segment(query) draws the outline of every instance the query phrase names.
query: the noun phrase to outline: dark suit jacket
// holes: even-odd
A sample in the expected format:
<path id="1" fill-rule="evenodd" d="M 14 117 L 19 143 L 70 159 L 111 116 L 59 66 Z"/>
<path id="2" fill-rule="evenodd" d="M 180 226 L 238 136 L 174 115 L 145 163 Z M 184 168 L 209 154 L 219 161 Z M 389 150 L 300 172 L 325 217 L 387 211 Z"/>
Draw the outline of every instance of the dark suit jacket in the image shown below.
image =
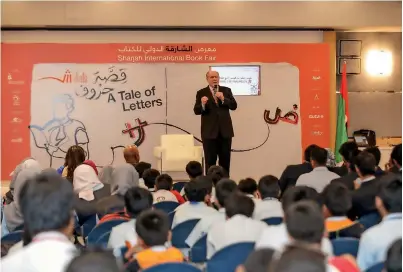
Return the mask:
<path id="1" fill-rule="evenodd" d="M 375 204 L 375 198 L 379 191 L 379 187 L 381 182 L 382 182 L 382 178 L 378 177 L 369 181 L 363 182 L 359 188 L 353 192 L 352 197 L 352 208 L 348 215 L 351 220 L 355 220 L 358 216 L 358 218 L 371 213 L 376 213 L 377 211 Z"/>
<path id="2" fill-rule="evenodd" d="M 219 99 L 218 104 L 216 104 L 212 93 L 209 86 L 197 91 L 196 98 L 194 109 L 194 113 L 197 115 L 201 115 L 201 135 L 202 139 L 212 139 L 217 138 L 220 132 L 222 137 L 226 138 L 230 138 L 234 136 L 232 122 L 229 110 L 235 110 L 237 107 L 237 103 L 233 96 L 230 88 L 223 86 L 219 86 L 218 91 L 223 93 L 224 97 L 224 101 L 222 103 Z M 204 111 L 201 102 L 201 98 L 205 96 L 208 97 L 208 101 L 205 106 Z"/>
<path id="3" fill-rule="evenodd" d="M 342 177 L 348 174 L 348 170 L 346 166 L 344 165 L 337 167 L 328 167 L 328 170 L 337 174 L 341 177 Z"/>
<path id="4" fill-rule="evenodd" d="M 358 178 L 358 174 L 355 172 L 349 172 L 348 174 L 339 178 L 332 180 L 331 183 L 335 182 L 339 182 L 345 185 L 349 190 L 354 191 L 355 189 L 354 181 Z"/>
<path id="5" fill-rule="evenodd" d="M 288 187 L 295 186 L 296 182 L 300 175 L 311 172 L 313 168 L 312 167 L 310 163 L 306 162 L 303 162 L 305 163 L 294 165 L 288 165 L 283 172 L 279 180 L 279 184 L 281 191 L 282 196 L 283 194 Z"/>

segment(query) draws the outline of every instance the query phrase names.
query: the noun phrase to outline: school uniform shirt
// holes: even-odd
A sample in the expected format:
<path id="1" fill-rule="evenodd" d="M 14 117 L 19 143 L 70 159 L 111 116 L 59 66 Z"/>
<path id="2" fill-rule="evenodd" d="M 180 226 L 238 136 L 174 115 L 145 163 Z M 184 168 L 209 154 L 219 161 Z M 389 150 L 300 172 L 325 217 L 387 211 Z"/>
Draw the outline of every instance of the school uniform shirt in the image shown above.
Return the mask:
<path id="1" fill-rule="evenodd" d="M 253 215 L 253 219 L 257 220 L 261 220 L 272 217 L 283 217 L 283 210 L 281 204 L 281 202 L 276 198 L 266 198 L 261 201 L 256 201 L 255 204 L 254 214 Z"/>
<path id="2" fill-rule="evenodd" d="M 59 232 L 44 232 L 35 236 L 30 244 L 2 258 L 0 271 L 5 272 L 15 272 L 19 271 L 30 272 L 64 272 L 70 261 L 76 256 L 77 251 L 73 243 L 63 234 Z"/>
<path id="3" fill-rule="evenodd" d="M 386 259 L 387 252 L 389 248 L 394 242 L 402 237 L 402 213 L 394 213 L 386 216 L 382 219 L 381 223 L 370 228 L 363 233 L 360 240 L 359 248 L 357 257 L 357 261 L 358 265 L 362 271 L 366 270 L 377 263 L 384 262 Z"/>
<path id="4" fill-rule="evenodd" d="M 364 231 L 364 227 L 360 223 L 356 221 L 352 221 L 346 216 L 337 216 L 333 217 L 330 217 L 325 220 L 325 225 L 326 229 L 329 234 L 329 239 L 334 239 L 344 237 L 348 237 L 360 239 L 361 236 Z"/>
<path id="5" fill-rule="evenodd" d="M 219 208 L 218 213 L 212 216 L 203 217 L 196 225 L 192 231 L 189 235 L 185 242 L 190 248 L 201 238 L 208 233 L 212 226 L 218 223 L 223 222 L 226 220 L 225 208 Z"/>
<path id="6" fill-rule="evenodd" d="M 131 219 L 130 221 L 122 223 L 117 226 L 113 227 L 108 241 L 108 248 L 119 249 L 124 246 L 127 246 L 127 244 L 130 244 L 131 248 L 137 244 L 137 235 L 135 229 L 135 224 L 136 220 L 135 219 Z"/>
<path id="7" fill-rule="evenodd" d="M 153 193 L 154 205 L 155 203 L 164 202 L 168 202 L 166 201 L 173 202 L 178 202 L 178 201 L 175 195 L 169 191 L 167 190 L 158 190 Z"/>
<path id="8" fill-rule="evenodd" d="M 222 249 L 227 246 L 238 243 L 243 242 L 256 242 L 256 241 L 267 227 L 267 224 L 263 222 L 254 220 L 250 218 L 243 215 L 236 215 L 223 222 L 218 223 L 213 225 L 207 235 L 207 259 L 209 259 L 218 251 Z"/>
<path id="9" fill-rule="evenodd" d="M 261 235 L 258 239 L 255 245 L 255 249 L 266 248 L 271 248 L 277 251 L 282 252 L 287 245 L 291 242 L 285 223 L 274 226 L 268 226 Z M 322 250 L 328 257 L 333 256 L 333 250 L 331 242 L 328 238 L 323 238 L 321 244 Z"/>
<path id="10" fill-rule="evenodd" d="M 211 216 L 214 216 L 219 212 L 213 208 L 209 207 L 208 205 L 203 202 L 185 202 L 185 203 L 181 205 L 175 209 L 175 215 L 173 220 L 172 227 L 173 228 L 177 225 L 188 220 L 195 219 L 200 219 Z"/>
<path id="11" fill-rule="evenodd" d="M 311 172 L 301 175 L 298 179 L 296 183 L 297 186 L 308 186 L 313 188 L 317 190 L 317 192 L 321 193 L 326 186 L 333 180 L 340 177 L 340 176 L 336 174 L 333 172 L 329 171 L 327 167 L 323 166 L 324 167 L 318 167 L 314 168 Z"/>

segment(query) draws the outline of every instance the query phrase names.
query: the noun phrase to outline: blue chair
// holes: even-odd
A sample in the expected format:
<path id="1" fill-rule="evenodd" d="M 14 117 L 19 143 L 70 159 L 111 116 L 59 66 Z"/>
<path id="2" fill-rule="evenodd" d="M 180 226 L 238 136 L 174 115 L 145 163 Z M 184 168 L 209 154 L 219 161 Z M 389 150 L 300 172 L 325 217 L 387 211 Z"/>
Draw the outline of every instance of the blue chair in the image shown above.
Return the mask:
<path id="1" fill-rule="evenodd" d="M 384 267 L 384 263 L 379 263 L 375 265 L 366 270 L 365 272 L 382 272 Z"/>
<path id="2" fill-rule="evenodd" d="M 261 221 L 265 222 L 268 225 L 279 225 L 283 222 L 283 218 L 281 217 L 269 217 L 271 218 L 266 218 Z"/>
<path id="3" fill-rule="evenodd" d="M 237 266 L 244 263 L 249 255 L 254 249 L 255 243 L 249 242 L 242 242 L 244 243 L 239 243 L 228 246 L 222 249 L 215 253 L 212 257 L 207 263 L 207 272 L 231 272 L 235 271 Z"/>
<path id="4" fill-rule="evenodd" d="M 107 248 L 107 246 L 111 232 L 110 230 L 109 232 L 107 232 L 103 234 L 99 237 L 95 243 L 95 245 L 105 248 Z M 94 245 L 93 243 L 92 245 Z"/>
<path id="5" fill-rule="evenodd" d="M 22 224 L 18 226 L 13 230 L 16 231 L 22 231 L 24 228 L 24 224 Z"/>
<path id="6" fill-rule="evenodd" d="M 191 265 L 186 263 L 164 263 L 166 264 L 157 265 L 141 271 L 146 272 L 192 272 L 201 272 L 201 270 L 200 270 L 194 266 Z"/>
<path id="7" fill-rule="evenodd" d="M 23 232 L 24 231 L 15 231 L 6 235 L 1 238 L 1 243 L 4 243 L 15 244 L 21 241 L 22 240 Z"/>
<path id="8" fill-rule="evenodd" d="M 359 244 L 359 239 L 353 238 L 338 238 L 330 241 L 332 242 L 334 256 L 340 256 L 344 254 L 350 254 L 355 257 L 357 257 L 358 250 Z"/>
<path id="9" fill-rule="evenodd" d="M 173 246 L 179 249 L 189 248 L 189 247 L 185 242 L 189 235 L 192 231 L 195 226 L 199 221 L 201 219 L 191 219 L 193 220 L 188 220 L 177 225 L 172 229 L 172 242 L 171 240 L 172 246 Z"/>
<path id="10" fill-rule="evenodd" d="M 173 220 L 175 215 L 175 211 L 173 211 L 168 214 L 168 215 L 170 222 L 170 227 L 172 227 Z"/>
<path id="11" fill-rule="evenodd" d="M 95 214 L 90 217 L 79 227 L 79 231 L 76 231 L 84 238 L 86 238 L 89 234 L 95 227 L 97 223 L 97 215 Z M 77 220 L 77 224 L 79 224 L 78 222 Z"/>
<path id="12" fill-rule="evenodd" d="M 178 193 L 182 193 L 181 192 L 183 188 L 187 182 L 177 182 L 173 184 L 173 190 L 177 191 Z"/>
<path id="13" fill-rule="evenodd" d="M 179 203 L 178 202 L 168 201 L 164 201 L 162 202 L 156 203 L 153 205 L 155 209 L 161 210 L 167 213 L 168 214 L 174 211 L 179 205 Z"/>
<path id="14" fill-rule="evenodd" d="M 205 235 L 202 237 L 194 244 L 189 253 L 189 258 L 191 262 L 196 263 L 201 263 L 206 262 L 207 258 L 207 235 Z"/>
<path id="15" fill-rule="evenodd" d="M 127 220 L 121 219 L 113 219 L 115 220 L 110 220 L 100 224 L 95 227 L 88 235 L 87 240 L 87 244 L 90 245 L 96 245 L 98 240 L 102 237 L 101 236 L 108 232 L 111 232 L 112 228 L 122 223 L 127 222 Z"/>
<path id="16" fill-rule="evenodd" d="M 381 219 L 381 218 L 378 212 L 374 212 L 369 214 L 368 214 L 361 217 L 358 221 L 364 226 L 365 230 L 371 227 L 380 223 Z"/>

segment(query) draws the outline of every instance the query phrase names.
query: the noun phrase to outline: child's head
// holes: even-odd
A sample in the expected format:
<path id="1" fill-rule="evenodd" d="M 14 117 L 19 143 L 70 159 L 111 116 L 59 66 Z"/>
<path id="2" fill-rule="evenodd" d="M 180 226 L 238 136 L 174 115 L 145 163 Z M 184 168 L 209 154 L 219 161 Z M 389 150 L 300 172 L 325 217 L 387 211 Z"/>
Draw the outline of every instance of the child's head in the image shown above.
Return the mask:
<path id="1" fill-rule="evenodd" d="M 262 177 L 259 181 L 258 186 L 258 191 L 262 199 L 269 198 L 269 197 L 274 198 L 279 198 L 280 194 L 280 192 L 279 181 L 277 177 L 271 175 L 267 175 Z"/>
<path id="2" fill-rule="evenodd" d="M 238 266 L 236 272 L 267 272 L 273 256 L 274 252 L 274 250 L 270 248 L 263 248 L 254 251 L 250 253 L 244 264 Z"/>
<path id="3" fill-rule="evenodd" d="M 139 175 L 139 178 L 143 178 L 143 175 L 144 171 L 151 168 L 151 164 L 146 162 L 141 161 L 136 164 L 135 163 L 135 168 Z"/>
<path id="4" fill-rule="evenodd" d="M 227 218 L 231 218 L 236 215 L 242 215 L 248 217 L 252 217 L 254 211 L 255 205 L 253 200 L 249 197 L 242 193 L 238 192 L 234 192 L 227 198 L 224 205 Z"/>
<path id="5" fill-rule="evenodd" d="M 67 267 L 66 272 L 116 272 L 120 271 L 115 257 L 111 252 L 98 249 L 86 249 L 78 256 L 73 259 Z"/>
<path id="6" fill-rule="evenodd" d="M 208 177 L 204 176 L 200 176 L 193 180 L 191 181 L 186 184 L 184 189 L 185 191 L 186 198 L 191 202 L 202 202 L 209 203 L 210 201 L 212 189 L 212 182 Z"/>
<path id="7" fill-rule="evenodd" d="M 323 212 L 325 217 L 338 216 L 346 216 L 348 211 L 352 208 L 352 199 L 351 192 L 343 184 L 334 182 L 330 184 L 325 187 L 321 194 L 323 203 Z"/>
<path id="8" fill-rule="evenodd" d="M 293 204 L 303 200 L 312 200 L 319 204 L 320 200 L 320 196 L 318 192 L 313 188 L 306 186 L 295 186 L 286 190 L 282 198 L 282 207 L 284 212 Z"/>
<path id="9" fill-rule="evenodd" d="M 217 203 L 220 208 L 224 208 L 225 202 L 230 195 L 235 192 L 238 191 L 237 185 L 234 180 L 228 179 L 221 179 L 217 184 L 215 188 L 216 190 L 216 205 Z"/>
<path id="10" fill-rule="evenodd" d="M 216 186 L 217 182 L 224 178 L 228 177 L 228 176 L 224 168 L 220 166 L 216 165 L 214 165 L 210 167 L 207 172 L 207 176 L 209 176 L 212 180 L 214 187 Z"/>
<path id="11" fill-rule="evenodd" d="M 156 179 L 155 183 L 155 187 L 156 191 L 161 190 L 166 190 L 170 191 L 172 189 L 173 185 L 173 180 L 171 176 L 167 174 L 160 174 Z"/>
<path id="12" fill-rule="evenodd" d="M 258 189 L 257 182 L 253 179 L 251 178 L 241 179 L 238 185 L 238 188 L 242 193 L 250 195 L 256 196 L 256 194 Z"/>
<path id="13" fill-rule="evenodd" d="M 151 193 L 146 189 L 138 187 L 132 187 L 125 193 L 124 198 L 126 211 L 130 217 L 135 218 L 143 211 L 151 208 L 153 203 L 153 197 Z"/>
<path id="14" fill-rule="evenodd" d="M 160 172 L 158 170 L 150 168 L 144 171 L 143 176 L 144 184 L 150 189 L 154 189 L 155 185 L 156 178 L 160 175 Z"/>
<path id="15" fill-rule="evenodd" d="M 135 226 L 139 245 L 143 248 L 148 248 L 154 246 L 159 246 L 163 245 L 168 241 L 170 241 L 171 236 L 169 219 L 167 214 L 162 211 L 158 210 L 149 210 L 143 212 L 137 217 Z"/>
<path id="16" fill-rule="evenodd" d="M 203 173 L 203 169 L 201 163 L 197 161 L 190 161 L 186 166 L 186 172 L 188 175 L 190 179 L 194 179 L 199 176 L 201 176 Z"/>
<path id="17" fill-rule="evenodd" d="M 393 175 L 385 176 L 381 184 L 377 195 L 375 199 L 375 203 L 378 210 L 381 215 L 384 216 L 391 213 L 402 213 L 402 182 L 400 177 Z"/>

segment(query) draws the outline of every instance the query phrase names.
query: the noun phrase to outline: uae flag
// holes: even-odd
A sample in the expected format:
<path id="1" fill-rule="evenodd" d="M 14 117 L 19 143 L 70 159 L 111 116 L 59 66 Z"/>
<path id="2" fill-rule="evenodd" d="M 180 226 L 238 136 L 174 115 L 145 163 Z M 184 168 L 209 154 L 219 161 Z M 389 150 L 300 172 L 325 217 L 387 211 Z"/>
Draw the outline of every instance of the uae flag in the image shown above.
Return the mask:
<path id="1" fill-rule="evenodd" d="M 338 102 L 337 124 L 335 149 L 336 157 L 336 161 L 337 163 L 342 161 L 342 157 L 338 152 L 342 144 L 348 141 L 347 131 L 348 123 L 348 96 L 347 85 L 346 66 L 346 62 L 343 63 L 342 78 L 340 93 L 340 96 Z"/>

